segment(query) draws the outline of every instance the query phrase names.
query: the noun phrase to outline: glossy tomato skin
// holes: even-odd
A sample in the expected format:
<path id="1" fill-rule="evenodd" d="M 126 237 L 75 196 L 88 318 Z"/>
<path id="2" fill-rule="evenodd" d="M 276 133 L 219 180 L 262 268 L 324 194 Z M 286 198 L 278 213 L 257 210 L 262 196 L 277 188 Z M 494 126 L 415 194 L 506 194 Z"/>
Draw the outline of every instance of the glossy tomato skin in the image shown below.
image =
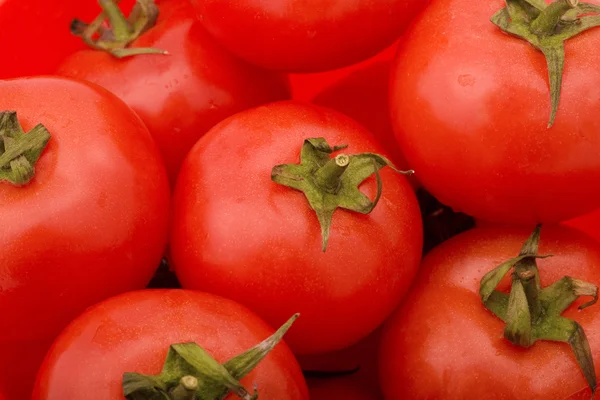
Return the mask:
<path id="1" fill-rule="evenodd" d="M 591 211 L 600 205 L 600 186 L 589 183 L 600 180 L 600 121 L 595 117 L 600 110 L 600 99 L 596 88 L 600 86 L 600 53 L 595 50 L 600 38 L 600 30 L 593 29 L 566 42 L 566 61 L 560 104 L 554 125 L 547 129 L 550 113 L 550 98 L 546 63 L 543 54 L 527 43 L 504 33 L 488 20 L 506 4 L 501 0 L 473 3 L 467 0 L 435 0 L 406 34 L 398 52 L 392 75 L 392 116 L 397 138 L 410 165 L 415 169 L 422 184 L 443 203 L 477 218 L 498 222 L 531 224 L 557 222 Z"/>
<path id="2" fill-rule="evenodd" d="M 315 213 L 310 208 L 304 194 L 272 182 L 270 178 L 273 166 L 284 163 L 299 163 L 300 148 L 306 138 L 324 137 L 331 145 L 348 144 L 348 154 L 383 151 L 364 128 L 344 115 L 324 108 L 292 102 L 280 102 L 256 108 L 236 115 L 219 124 L 197 143 L 184 162 L 174 195 L 174 218 L 171 242 L 171 254 L 175 271 L 183 287 L 204 290 L 227 296 L 246 305 L 275 327 L 283 322 L 291 312 L 300 312 L 302 317 L 286 339 L 296 354 L 322 353 L 343 348 L 357 342 L 376 328 L 399 302 L 410 284 L 419 262 L 422 243 L 422 229 L 416 199 L 406 178 L 386 168 L 381 171 L 383 190 L 381 201 L 369 216 L 339 210 L 334 213 L 327 252 L 322 252 L 320 228 Z M 360 189 L 373 199 L 376 191 L 375 178 L 369 178 Z"/>
<path id="3" fill-rule="evenodd" d="M 437 399 L 564 399 L 580 391 L 586 391 L 589 399 L 590 392 L 569 346 L 563 343 L 537 342 L 529 349 L 518 348 L 503 338 L 504 323 L 483 307 L 478 294 L 480 278 L 502 262 L 517 255 L 531 231 L 524 228 L 475 228 L 445 242 L 425 257 L 414 285 L 402 306 L 390 318 L 385 324 L 380 350 L 380 373 L 382 386 L 386 399 Z M 569 227 L 542 227 L 539 254 L 553 254 L 553 257 L 538 261 L 542 286 L 546 286 L 567 275 L 596 284 L 600 284 L 600 245 L 588 236 Z M 593 306 L 579 312 L 576 307 L 590 298 L 581 298 L 562 315 L 578 321 L 584 329 L 590 344 L 596 366 L 600 361 L 600 308 Z M 509 282 L 507 277 L 499 290 L 508 290 Z"/>
<path id="4" fill-rule="evenodd" d="M 389 101 L 389 87 L 390 61 L 381 61 L 359 70 L 355 71 L 345 78 L 323 90 L 313 98 L 312 102 L 316 104 L 334 109 L 347 115 L 365 126 L 390 155 L 392 160 L 399 169 L 406 170 L 410 169 L 396 141 L 391 123 Z M 408 179 L 417 186 L 416 181 L 412 176 Z"/>
<path id="5" fill-rule="evenodd" d="M 69 27 L 72 20 L 78 18 L 88 21 L 93 19 L 101 10 L 96 1 L 69 0 L 41 1 L 4 0 L 0 1 L 0 25 L 2 29 L 0 36 L 4 53 L 10 61 L 3 63 L 0 67 L 0 78 L 3 79 L 52 73 L 58 64 L 68 55 L 83 48 L 84 44 L 81 40 L 70 33 Z M 125 12 L 130 10 L 134 0 L 121 0 L 121 6 Z"/>
<path id="6" fill-rule="evenodd" d="M 589 213 L 564 222 L 563 224 L 573 227 L 584 232 L 600 242 L 600 209 L 590 212 Z"/>
<path id="7" fill-rule="evenodd" d="M 150 47 L 169 51 L 168 55 L 141 55 L 119 59 L 100 51 L 89 49 L 77 52 L 65 59 L 57 69 L 57 74 L 86 80 L 99 84 L 116 94 L 138 113 L 150 131 L 162 152 L 172 184 L 174 182 L 183 159 L 195 142 L 214 125 L 223 119 L 239 111 L 276 100 L 284 100 L 290 97 L 287 78 L 279 74 L 268 72 L 248 64 L 231 55 L 215 43 L 196 20 L 189 1 L 173 0 L 163 0 L 159 5 L 161 13 L 157 24 L 133 43 L 129 47 Z"/>
<path id="8" fill-rule="evenodd" d="M 404 0 L 319 0 L 313 1 L 293 0 L 193 0 L 199 18 L 210 33 L 231 52 L 248 61 L 266 68 L 289 72 L 314 72 L 330 70 L 350 65 L 369 58 L 393 43 L 417 13 L 425 7 L 428 1 Z"/>
<path id="9" fill-rule="evenodd" d="M 64 399 L 119 400 L 123 398 L 121 383 L 123 372 L 136 372 L 146 374 L 158 374 L 161 370 L 170 345 L 177 343 L 194 342 L 201 346 L 218 361 L 223 363 L 257 344 L 272 334 L 274 330 L 248 309 L 230 300 L 205 293 L 174 289 L 129 292 L 109 299 L 91 308 L 72 322 L 61 334 L 51 348 L 40 370 L 32 400 L 60 400 Z M 256 383 L 260 398 L 270 399 L 309 400 L 306 384 L 296 360 L 285 342 L 280 342 L 242 382 L 248 389 Z"/>
<path id="10" fill-rule="evenodd" d="M 28 131 L 39 123 L 43 123 L 52 136 L 36 166 L 34 179 L 25 187 L 17 187 L 4 182 L 0 182 L 0 241 L 4 250 L 0 253 L 0 314 L 4 322 L 0 331 L 0 390 L 5 390 L 11 399 L 24 399 L 28 397 L 36 370 L 51 341 L 72 319 L 87 307 L 105 298 L 129 290 L 143 288 L 150 280 L 161 259 L 166 244 L 170 203 L 167 175 L 158 150 L 142 121 L 120 100 L 103 88 L 62 78 L 41 77 L 0 82 L 0 103 L 2 109 L 15 110 L 24 130 Z"/>

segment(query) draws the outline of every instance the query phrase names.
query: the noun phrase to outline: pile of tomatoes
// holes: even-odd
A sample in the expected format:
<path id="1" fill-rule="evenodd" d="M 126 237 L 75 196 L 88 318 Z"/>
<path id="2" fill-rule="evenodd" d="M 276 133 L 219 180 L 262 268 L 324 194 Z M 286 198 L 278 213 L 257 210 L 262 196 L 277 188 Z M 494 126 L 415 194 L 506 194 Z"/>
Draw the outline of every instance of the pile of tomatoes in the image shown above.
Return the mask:
<path id="1" fill-rule="evenodd" d="M 600 365 L 600 307 L 577 311 L 590 295 L 595 302 L 600 278 L 600 8 L 599 0 L 497 0 L 478 2 L 463 0 L 57 0 L 50 2 L 7 0 L 0 4 L 5 61 L 0 71 L 0 400 L 235 399 L 295 400 L 506 399 L 576 399 L 592 396 L 596 386 L 594 365 Z"/>

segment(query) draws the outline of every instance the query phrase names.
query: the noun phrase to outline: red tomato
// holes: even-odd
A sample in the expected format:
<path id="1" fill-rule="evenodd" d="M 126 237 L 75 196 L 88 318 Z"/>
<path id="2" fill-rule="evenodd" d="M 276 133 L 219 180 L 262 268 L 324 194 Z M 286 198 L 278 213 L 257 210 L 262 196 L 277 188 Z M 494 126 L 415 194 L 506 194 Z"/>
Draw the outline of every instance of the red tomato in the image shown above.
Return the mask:
<path id="1" fill-rule="evenodd" d="M 368 216 L 339 210 L 334 214 L 327 251 L 323 253 L 321 230 L 315 214 L 302 193 L 275 183 L 270 179 L 273 166 L 284 163 L 297 163 L 304 139 L 324 137 L 330 145 L 348 144 L 349 155 L 369 151 L 381 154 L 382 149 L 364 128 L 349 118 L 332 110 L 293 102 L 281 102 L 259 107 L 236 115 L 220 123 L 196 144 L 184 162 L 174 195 L 175 214 L 171 242 L 171 254 L 175 271 L 183 287 L 205 290 L 229 297 L 246 305 L 274 326 L 283 323 L 293 309 L 303 315 L 286 340 L 297 354 L 322 353 L 347 347 L 365 337 L 382 322 L 402 298 L 412 280 L 419 262 L 422 242 L 422 229 L 417 201 L 406 178 L 386 168 L 382 170 L 383 193 L 380 202 Z M 371 177 L 361 185 L 361 190 L 373 200 L 376 192 L 375 178 Z"/>
<path id="2" fill-rule="evenodd" d="M 344 79 L 329 87 L 314 97 L 313 103 L 332 108 L 349 116 L 366 127 L 383 146 L 390 155 L 393 161 L 398 168 L 405 170 L 409 169 L 395 138 L 391 124 L 388 92 L 389 88 L 390 62 L 379 62 L 354 72 Z M 416 183 L 411 175 L 411 183 Z"/>
<path id="3" fill-rule="evenodd" d="M 577 392 L 587 390 L 588 399 L 590 392 L 570 347 L 563 343 L 540 341 L 527 349 L 514 346 L 503 337 L 504 323 L 484 307 L 479 296 L 480 278 L 499 264 L 518 255 L 522 245 L 530 233 L 527 229 L 511 228 L 475 228 L 445 242 L 426 256 L 412 290 L 403 304 L 385 324 L 380 351 L 380 369 L 382 388 L 387 399 L 413 398 L 474 399 L 564 399 Z M 557 226 L 542 227 L 539 254 L 553 254 L 553 257 L 537 260 L 542 286 L 546 286 L 567 275 L 596 284 L 600 284 L 600 245 L 589 237 L 573 229 Z M 588 338 L 596 367 L 600 362 L 600 308 L 593 306 L 578 312 L 577 307 L 590 298 L 581 298 L 568 308 L 562 315 L 580 322 Z M 508 287 L 510 279 L 506 279 L 500 290 Z"/>
<path id="4" fill-rule="evenodd" d="M 373 57 L 361 62 L 339 69 L 323 72 L 309 74 L 305 73 L 289 75 L 293 98 L 296 100 L 309 101 L 322 91 L 330 86 L 339 82 L 346 78 L 352 73 L 369 67 L 373 64 L 384 61 L 391 62 L 396 52 L 398 46 L 397 42 L 395 43 Z"/>
<path id="5" fill-rule="evenodd" d="M 0 332 L 0 389 L 12 398 L 19 400 L 27 398 L 37 368 L 51 341 L 72 319 L 90 305 L 115 294 L 144 287 L 150 280 L 161 259 L 166 244 L 169 212 L 169 189 L 166 173 L 156 146 L 141 120 L 118 98 L 102 88 L 61 78 L 32 78 L 0 81 L 0 103 L 2 109 L 16 110 L 18 119 L 26 132 L 41 122 L 52 135 L 35 168 L 35 176 L 28 185 L 20 187 L 0 181 L 0 241 L 4 250 L 0 253 L 0 313 L 3 322 Z"/>
<path id="6" fill-rule="evenodd" d="M 301 0 L 193 0 L 200 19 L 209 32 L 222 44 L 233 53 L 248 61 L 267 68 L 289 72 L 318 72 L 347 66 L 371 57 L 393 43 L 417 13 L 425 7 L 427 1 L 407 0 L 338 0 L 333 2 L 329 0 L 306 1 Z"/>
<path id="7" fill-rule="evenodd" d="M 99 84 L 116 94 L 137 112 L 149 129 L 163 154 L 172 184 L 174 182 L 183 159 L 195 142 L 216 123 L 239 111 L 265 103 L 290 98 L 287 79 L 281 75 L 261 70 L 230 55 L 214 42 L 195 19 L 189 2 L 178 0 L 161 1 L 159 22 L 131 44 L 130 48 L 152 47 L 168 51 L 169 55 L 156 54 L 135 56 L 118 59 L 102 51 L 89 49 L 77 52 L 66 59 L 57 69 L 57 74 L 86 80 Z"/>
<path id="8" fill-rule="evenodd" d="M 91 20 L 99 11 L 98 2 L 89 0 L 25 1 L 20 0 L 1 0 L 0 5 L 0 25 L 2 29 L 0 36 L 4 51 L 10 62 L 4 62 L 0 68 L 0 75 L 2 79 L 51 73 L 64 57 L 84 47 L 83 42 L 71 34 L 69 28 L 71 21 L 76 17 Z M 134 0 L 121 0 L 125 10 L 129 10 Z"/>
<path id="9" fill-rule="evenodd" d="M 566 42 L 566 63 L 558 112 L 553 126 L 548 129 L 550 102 L 547 66 L 543 54 L 525 41 L 504 33 L 490 21 L 491 16 L 507 4 L 500 0 L 473 3 L 468 0 L 439 0 L 434 2 L 405 35 L 393 68 L 392 91 L 392 115 L 397 137 L 409 164 L 417 171 L 420 182 L 443 203 L 475 217 L 496 222 L 532 224 L 558 222 L 600 207 L 600 186 L 590 183 L 600 181 L 600 121 L 595 117 L 600 109 L 600 98 L 596 89 L 600 86 L 600 53 L 595 50 L 600 38 L 600 29 L 593 29 Z"/>
<path id="10" fill-rule="evenodd" d="M 310 398 L 312 400 L 334 400 L 338 399 L 342 400 L 379 400 L 381 397 L 371 391 L 366 387 L 355 381 L 351 375 L 347 377 L 339 378 L 326 378 L 310 379 L 307 381 L 309 386 Z"/>
<path id="11" fill-rule="evenodd" d="M 563 224 L 573 227 L 584 232 L 594 238 L 600 242 L 600 209 L 599 209 L 592 212 L 570 220 L 563 222 Z"/>
<path id="12" fill-rule="evenodd" d="M 273 329 L 252 312 L 231 300 L 200 292 L 173 289 L 130 292 L 107 300 L 91 308 L 72 322 L 55 341 L 40 370 L 32 400 L 61 400 L 66 399 L 123 400 L 122 377 L 124 372 L 135 372 L 154 375 L 160 372 L 170 345 L 179 343 L 194 342 L 201 346 L 218 362 L 223 363 L 259 343 L 273 333 Z M 260 399 L 308 400 L 308 393 L 302 373 L 292 353 L 284 342 L 280 342 L 241 382 L 248 390 L 256 383 Z"/>

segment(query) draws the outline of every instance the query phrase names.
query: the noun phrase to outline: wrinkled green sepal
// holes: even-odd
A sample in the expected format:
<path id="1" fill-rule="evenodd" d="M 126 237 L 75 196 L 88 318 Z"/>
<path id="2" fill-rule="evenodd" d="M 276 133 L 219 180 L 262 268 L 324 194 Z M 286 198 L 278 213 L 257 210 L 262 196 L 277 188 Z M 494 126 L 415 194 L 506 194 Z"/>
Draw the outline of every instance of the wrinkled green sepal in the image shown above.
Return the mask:
<path id="1" fill-rule="evenodd" d="M 377 154 L 365 153 L 347 156 L 350 162 L 342 166 L 336 166 L 336 159 L 331 158 L 331 154 L 348 146 L 331 147 L 324 138 L 314 138 L 305 140 L 302 148 L 300 164 L 283 164 L 272 167 L 271 178 L 274 182 L 286 186 L 304 193 L 311 208 L 315 211 L 321 227 L 322 245 L 323 252 L 327 248 L 333 215 L 337 207 L 364 214 L 370 213 L 376 206 L 382 194 L 382 182 L 378 171 L 386 166 L 397 172 L 405 174 L 413 173 L 414 171 L 399 171 L 387 158 Z M 377 184 L 377 194 L 373 200 L 360 191 L 359 187 L 365 180 L 375 173 Z M 328 185 L 319 181 L 320 174 L 325 168 L 336 180 Z"/>
<path id="2" fill-rule="evenodd" d="M 219 363 L 201 347 L 195 343 L 186 343 L 174 344 L 170 346 L 163 368 L 160 374 L 154 376 L 128 372 L 123 375 L 123 394 L 129 400 L 156 400 L 171 399 L 170 395 L 180 382 L 181 378 L 185 376 L 192 376 L 198 378 L 197 400 L 221 400 L 231 393 L 245 400 L 253 400 L 258 398 L 256 387 L 253 392 L 248 391 L 239 381 L 256 367 L 282 339 L 299 315 L 297 314 L 292 317 L 271 336 L 247 351 L 235 357 L 223 364 Z"/>

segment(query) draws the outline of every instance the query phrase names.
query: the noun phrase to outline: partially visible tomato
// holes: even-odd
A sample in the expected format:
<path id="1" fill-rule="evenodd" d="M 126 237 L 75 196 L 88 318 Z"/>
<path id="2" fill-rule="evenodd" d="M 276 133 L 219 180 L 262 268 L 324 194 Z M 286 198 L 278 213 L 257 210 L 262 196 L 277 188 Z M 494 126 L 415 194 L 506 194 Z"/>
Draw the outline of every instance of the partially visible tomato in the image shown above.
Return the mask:
<path id="1" fill-rule="evenodd" d="M 417 13 L 425 7 L 428 1 L 408 0 L 319 0 L 315 1 L 293 0 L 193 0 L 199 18 L 210 33 L 223 45 L 233 53 L 248 61 L 266 68 L 289 72 L 318 72 L 347 66 L 366 59 L 376 54 L 394 42 Z"/>
<path id="2" fill-rule="evenodd" d="M 183 287 L 203 290 L 229 297 L 249 307 L 274 326 L 281 324 L 292 312 L 300 312 L 303 316 L 285 339 L 297 354 L 323 353 L 349 347 L 375 330 L 401 300 L 411 283 L 419 263 L 422 244 L 422 226 L 416 197 L 406 178 L 388 168 L 380 171 L 383 189 L 379 204 L 367 215 L 338 209 L 333 216 L 327 249 L 324 253 L 321 227 L 304 194 L 272 181 L 273 168 L 278 165 L 299 163 L 301 149 L 310 149 L 305 139 L 324 138 L 331 146 L 348 144 L 347 155 L 368 152 L 385 153 L 365 128 L 344 115 L 329 109 L 292 102 L 280 102 L 259 107 L 234 115 L 216 126 L 194 146 L 183 164 L 174 195 L 174 218 L 171 241 L 171 253 L 174 269 Z M 360 190 L 372 200 L 377 192 L 376 179 L 372 176 L 360 185 Z M 365 177 L 373 174 L 375 163 L 353 164 L 351 160 L 348 167 L 364 165 Z M 349 182 L 353 175 L 342 175 L 344 188 L 357 187 Z M 303 179 L 309 183 L 315 181 L 312 175 Z"/>
<path id="3" fill-rule="evenodd" d="M 422 185 L 444 204 L 477 218 L 498 222 L 526 224 L 554 223 L 595 210 L 600 204 L 600 158 L 600 121 L 596 116 L 600 111 L 600 97 L 597 89 L 600 85 L 600 52 L 596 51 L 600 38 L 600 28 L 594 28 L 565 42 L 566 58 L 558 111 L 553 125 L 549 128 L 551 102 L 547 63 L 542 53 L 528 43 L 504 32 L 490 21 L 490 17 L 507 5 L 505 1 L 435 0 L 404 35 L 393 67 L 391 89 L 393 123 L 397 138 L 409 165 L 415 169 Z"/>
<path id="4" fill-rule="evenodd" d="M 175 289 L 171 290 L 149 290 L 125 293 L 102 302 L 89 309 L 72 322 L 55 341 L 40 370 L 32 400 L 56 400 L 75 399 L 98 400 L 123 400 L 122 377 L 125 372 L 134 372 L 153 375 L 160 372 L 170 345 L 180 343 L 195 342 L 219 362 L 223 363 L 260 343 L 273 333 L 273 329 L 248 309 L 230 300 L 205 293 Z M 250 391 L 255 384 L 260 398 L 269 399 L 308 400 L 307 388 L 299 366 L 292 353 L 284 342 L 280 342 L 241 382 Z"/>
<path id="5" fill-rule="evenodd" d="M 196 141 L 214 125 L 223 119 L 239 111 L 276 100 L 284 100 L 290 97 L 287 78 L 279 74 L 264 71 L 235 58 L 215 43 L 196 20 L 189 1 L 173 0 L 162 0 L 159 5 L 160 12 L 157 24 L 131 43 L 129 48 L 156 48 L 168 51 L 168 55 L 157 54 L 139 55 L 118 59 L 103 51 L 89 49 L 76 52 L 62 62 L 55 72 L 60 75 L 87 80 L 98 84 L 112 91 L 136 111 L 151 132 L 163 155 L 171 181 L 173 185 L 180 167 L 185 156 Z"/>
<path id="6" fill-rule="evenodd" d="M 503 337 L 504 323 L 484 307 L 479 295 L 480 279 L 500 263 L 517 256 L 530 231 L 525 228 L 490 228 L 474 228 L 449 240 L 430 252 L 424 259 L 415 283 L 405 301 L 385 324 L 379 354 L 382 389 L 387 399 L 491 399 L 562 400 L 580 391 L 590 396 L 590 390 L 568 344 L 545 341 L 539 341 L 529 348 L 516 347 Z M 539 254 L 553 254 L 553 258 L 537 259 L 542 286 L 545 287 L 567 275 L 598 285 L 600 281 L 600 244 L 588 236 L 574 229 L 558 226 L 545 226 L 541 231 Z M 589 341 L 595 365 L 600 365 L 600 308 L 596 305 L 580 311 L 576 308 L 591 298 L 580 298 L 561 315 L 580 322 Z M 511 281 L 507 276 L 498 290 L 506 291 Z"/>
<path id="7" fill-rule="evenodd" d="M 599 209 L 592 212 L 570 220 L 564 221 L 563 224 L 573 227 L 579 230 L 584 232 L 594 238 L 600 242 L 600 209 Z"/>
<path id="8" fill-rule="evenodd" d="M 84 47 L 82 41 L 71 34 L 69 29 L 72 19 L 77 17 L 91 20 L 97 14 L 99 9 L 97 1 L 89 0 L 64 0 L 44 1 L 2 0 L 0 4 L 0 39 L 6 59 L 11 61 L 2 63 L 0 67 L 0 78 L 3 79 L 52 73 L 57 65 L 68 55 Z M 122 0 L 121 4 L 124 10 L 129 10 L 135 0 Z"/>
<path id="9" fill-rule="evenodd" d="M 386 61 L 391 63 L 397 50 L 398 43 L 396 42 L 376 55 L 364 61 L 345 67 L 328 71 L 316 73 L 309 73 L 291 74 L 289 75 L 293 98 L 295 100 L 310 101 L 322 91 L 333 85 L 345 79 L 354 72 L 370 67 L 373 64 Z"/>
<path id="10" fill-rule="evenodd" d="M 38 124 L 43 124 L 51 136 L 35 166 L 35 174 L 29 183 L 20 187 L 0 180 L 0 241 L 3 250 L 0 254 L 0 313 L 3 322 L 0 331 L 0 389 L 11 399 L 20 400 L 28 398 L 37 368 L 50 343 L 67 324 L 87 307 L 110 296 L 130 290 L 142 288 L 149 282 L 162 257 L 166 245 L 170 205 L 168 180 L 160 155 L 147 129 L 137 115 L 113 94 L 100 87 L 63 78 L 43 77 L 0 81 L 0 110 L 15 110 L 24 131 L 28 132 Z M 0 133 L 0 154 L 4 152 L 10 142 L 4 126 Z M 8 170 L 4 164 L 1 172 Z"/>
<path id="11" fill-rule="evenodd" d="M 307 380 L 311 400 L 379 400 L 382 398 L 369 390 L 369 388 L 355 381 L 351 375 L 347 377 L 329 378 L 315 378 Z"/>

